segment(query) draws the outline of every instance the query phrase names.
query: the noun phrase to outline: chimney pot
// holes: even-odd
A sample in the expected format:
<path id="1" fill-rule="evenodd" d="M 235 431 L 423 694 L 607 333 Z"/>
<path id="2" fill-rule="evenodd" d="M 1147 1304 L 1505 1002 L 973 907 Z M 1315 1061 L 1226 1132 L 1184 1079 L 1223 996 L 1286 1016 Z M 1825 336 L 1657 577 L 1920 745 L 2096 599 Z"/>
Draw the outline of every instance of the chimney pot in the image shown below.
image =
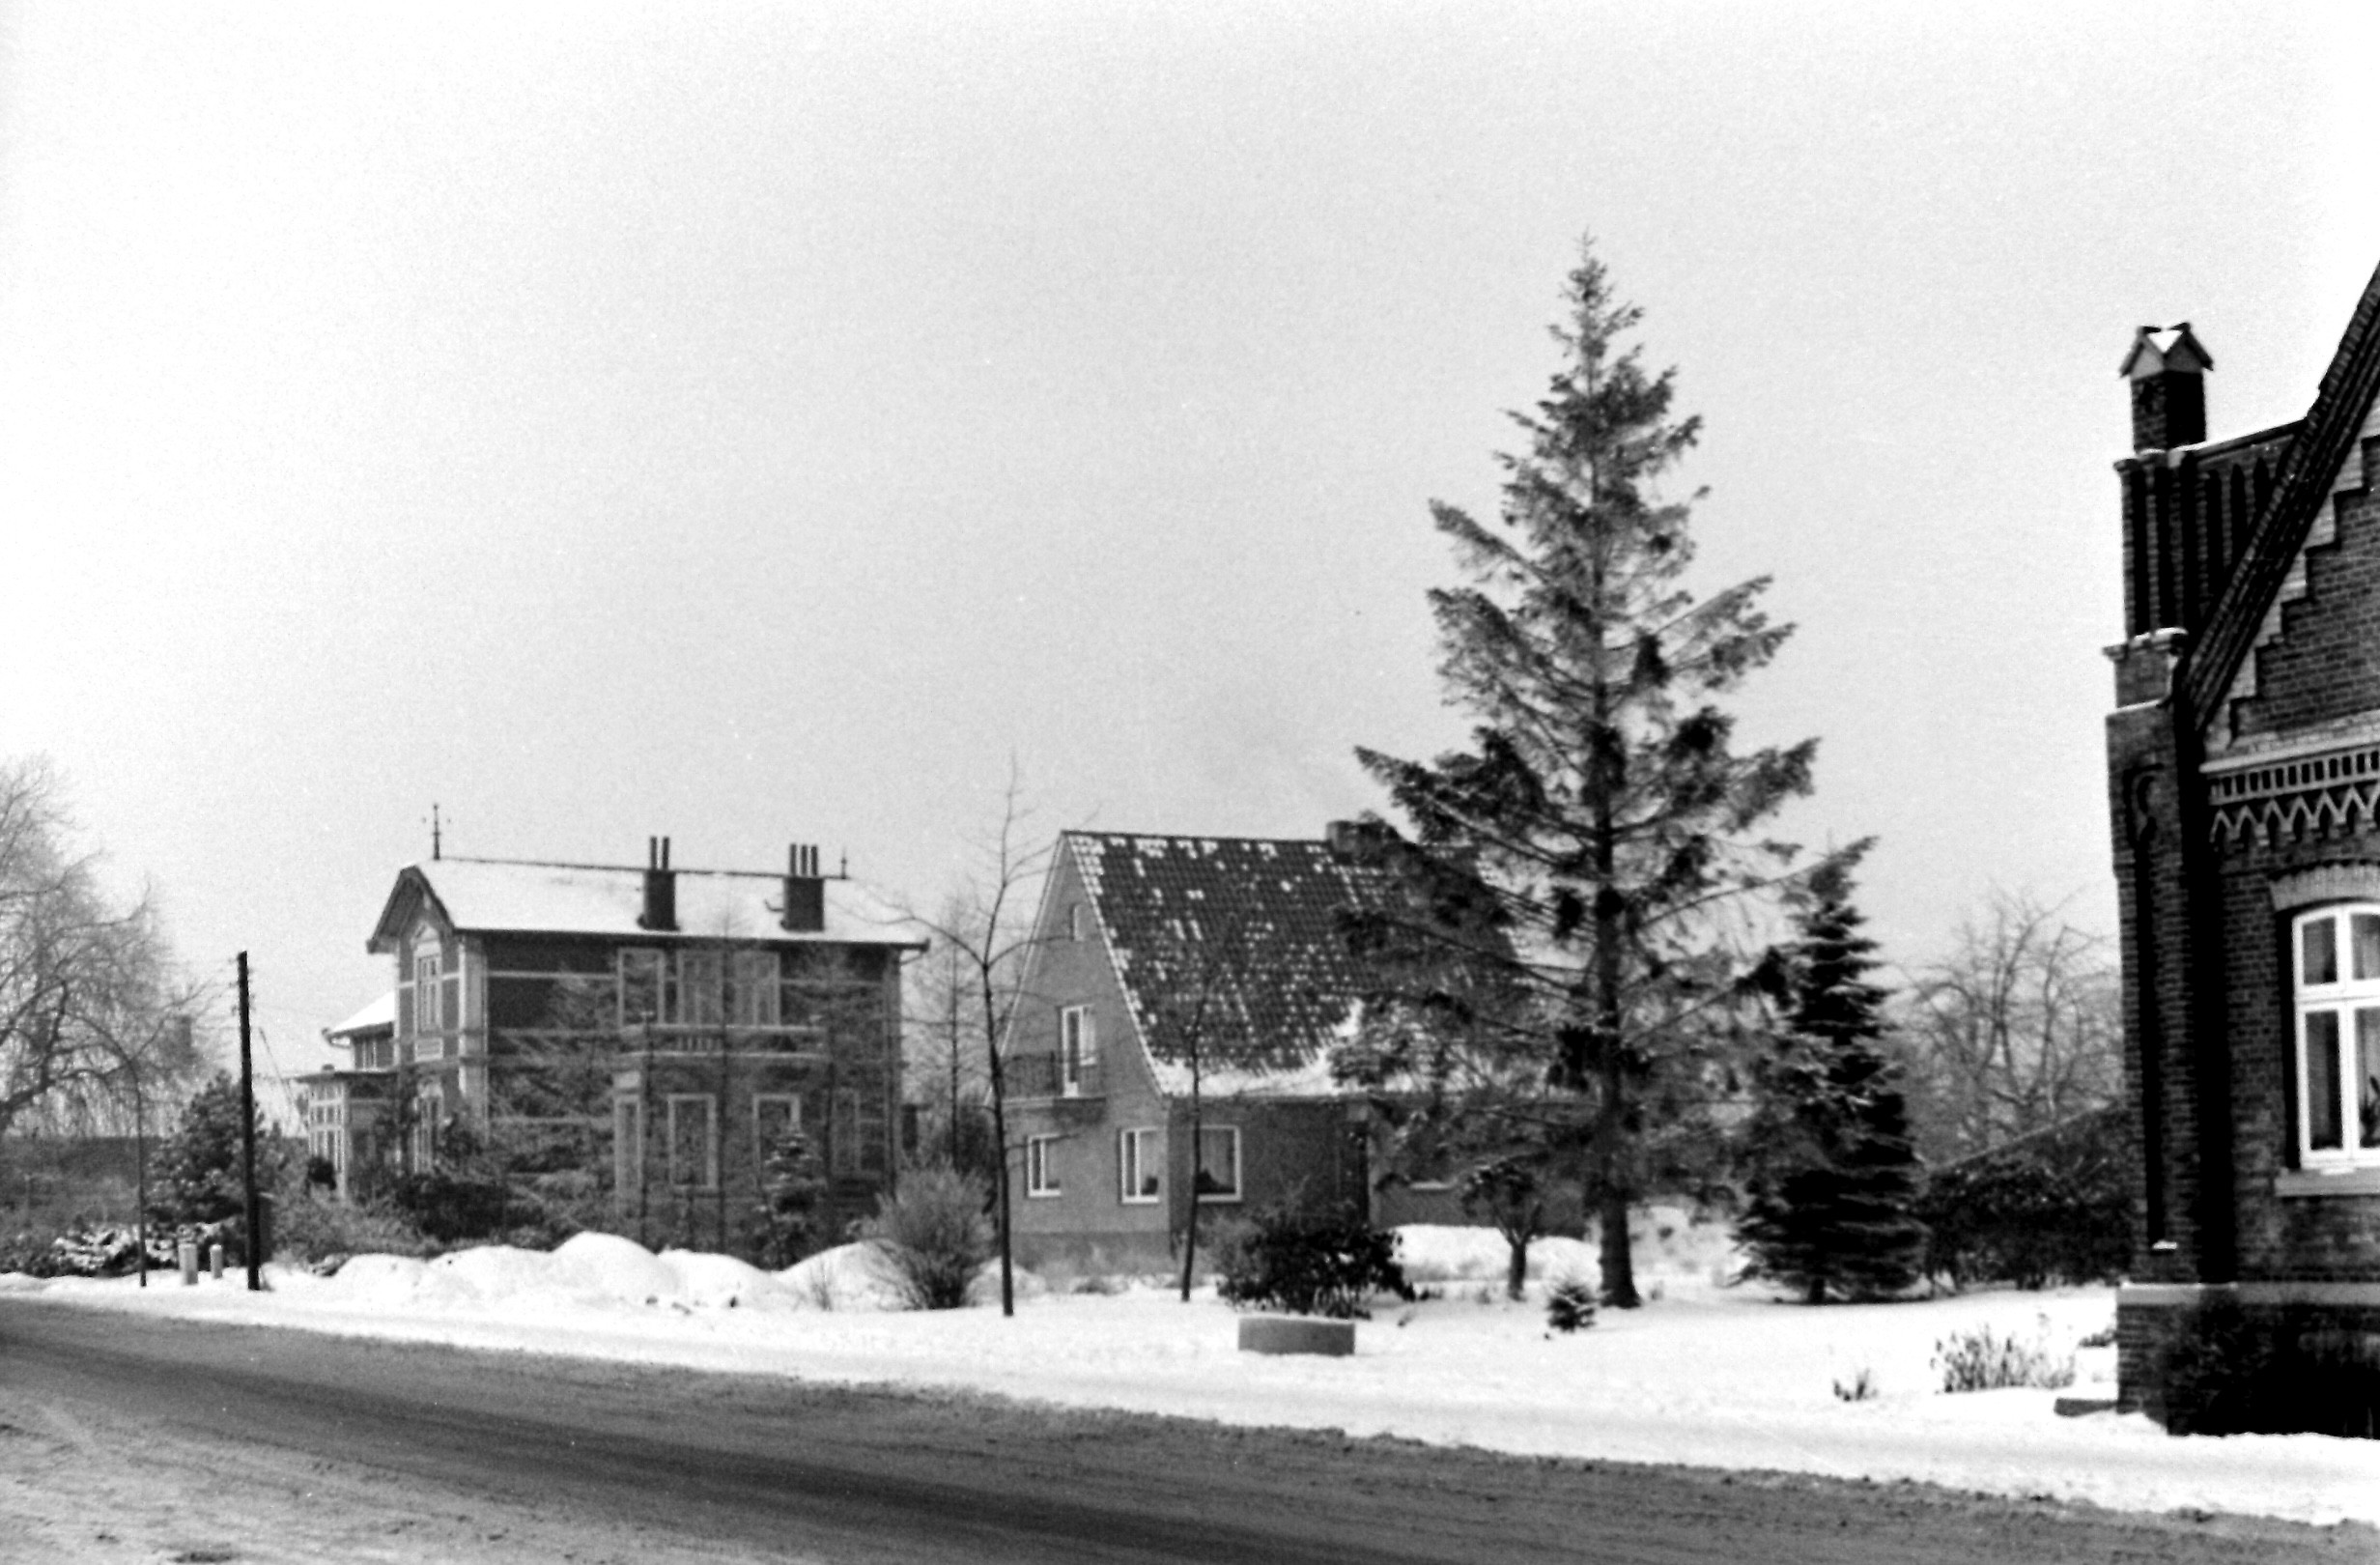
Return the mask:
<path id="1" fill-rule="evenodd" d="M 813 844 L 793 844 L 789 846 L 787 874 L 784 878 L 780 919 L 781 925 L 787 932 L 808 933 L 823 932 L 825 928 L 824 882 L 818 871 L 818 848 Z"/>
<path id="2" fill-rule="evenodd" d="M 642 905 L 638 924 L 640 928 L 659 932 L 676 930 L 673 870 L 668 868 L 668 838 L 648 838 L 648 864 L 643 873 Z"/>

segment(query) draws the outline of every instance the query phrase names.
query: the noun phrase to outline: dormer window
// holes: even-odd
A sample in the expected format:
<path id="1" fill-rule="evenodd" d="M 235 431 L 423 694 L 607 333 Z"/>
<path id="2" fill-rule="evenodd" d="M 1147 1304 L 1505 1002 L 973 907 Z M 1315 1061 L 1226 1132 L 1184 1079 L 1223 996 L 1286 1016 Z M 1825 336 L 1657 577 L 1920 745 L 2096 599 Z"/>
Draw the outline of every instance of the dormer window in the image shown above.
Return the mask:
<path id="1" fill-rule="evenodd" d="M 2294 921 L 2297 1155 L 2301 1168 L 2317 1171 L 2380 1165 L 2380 904 L 2351 904 L 2321 908 Z"/>

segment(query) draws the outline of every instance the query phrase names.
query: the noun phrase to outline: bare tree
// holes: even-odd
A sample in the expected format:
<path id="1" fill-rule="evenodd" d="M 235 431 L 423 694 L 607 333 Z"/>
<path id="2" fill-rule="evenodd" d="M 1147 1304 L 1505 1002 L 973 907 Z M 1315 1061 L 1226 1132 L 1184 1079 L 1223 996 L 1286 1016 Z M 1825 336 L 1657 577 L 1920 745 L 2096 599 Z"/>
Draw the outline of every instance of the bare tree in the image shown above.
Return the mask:
<path id="1" fill-rule="evenodd" d="M 1011 762 L 996 828 L 975 844 L 974 864 L 931 917 L 901 905 L 901 916 L 948 949 L 964 978 L 979 1030 L 992 1120 L 992 1136 L 999 1176 L 996 1181 L 996 1223 L 1003 1316 L 1012 1316 L 1014 1299 L 1008 1138 L 1006 1133 L 1004 1052 L 1008 1023 L 1017 1000 L 1024 956 L 1037 936 L 1032 922 L 1038 889 L 1049 868 L 1056 843 L 1029 847 L 1030 816 L 1015 762 Z"/>
<path id="2" fill-rule="evenodd" d="M 0 1135 L 23 1122 L 78 1133 L 113 1126 L 161 1096 L 174 1094 L 203 1074 L 190 1025 L 206 999 L 202 987 L 176 977 L 159 919 L 146 897 L 128 906 L 113 905 L 98 883 L 92 857 L 71 850 L 72 830 L 53 771 L 39 759 L 0 762 Z"/>
<path id="3" fill-rule="evenodd" d="M 2015 1137 L 2043 1129 L 2112 1101 L 2119 1088 L 2121 1052 L 2117 979 L 2110 942 L 2065 922 L 2062 906 L 2046 906 L 2029 894 L 1995 890 L 1964 924 L 1948 955 L 1912 975 L 1902 1025 L 1918 1137 L 1930 1160 L 1937 1163 L 1979 1152 Z"/>
<path id="4" fill-rule="evenodd" d="M 981 1116 L 986 1112 L 985 1078 L 988 1068 L 974 974 L 958 943 L 946 939 L 905 969 L 904 1067 L 916 1100 L 927 1106 L 941 1123 L 933 1137 L 943 1157 L 955 1169 L 967 1171 L 978 1161 Z M 945 898 L 933 922 L 939 926 L 959 928 L 971 922 L 968 900 L 956 896 Z M 984 1171 L 997 1178 L 998 1169 Z"/>

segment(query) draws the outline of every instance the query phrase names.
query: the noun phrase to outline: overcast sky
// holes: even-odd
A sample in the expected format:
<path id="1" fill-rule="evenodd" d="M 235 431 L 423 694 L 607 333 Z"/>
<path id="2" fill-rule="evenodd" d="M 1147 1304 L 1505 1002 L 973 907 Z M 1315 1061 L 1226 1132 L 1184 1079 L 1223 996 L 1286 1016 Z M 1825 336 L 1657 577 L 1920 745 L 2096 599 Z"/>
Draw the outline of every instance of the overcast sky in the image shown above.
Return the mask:
<path id="1" fill-rule="evenodd" d="M 1290 837 L 1382 803 L 1351 748 L 1427 755 L 1463 731 L 1438 698 L 1425 589 L 1454 577 L 1427 501 L 1494 509 L 1497 452 L 1551 370 L 1561 278 L 1589 229 L 1708 435 L 1679 481 L 1701 486 L 1699 586 L 1773 574 L 1772 609 L 1800 630 L 1740 703 L 1752 738 L 1822 737 L 1818 796 L 1788 824 L 1810 842 L 1880 835 L 1863 896 L 1892 957 L 1919 963 L 1996 882 L 2112 927 L 2100 747 L 2120 610 L 2115 477 L 2129 429 L 2117 363 L 2136 325 L 2190 319 L 2219 362 L 2208 392 L 2217 434 L 2298 417 L 2380 251 L 2365 79 L 2375 41 L 2310 8 L 1601 6 L 1179 4 L 727 6 L 0 8 L 0 755 L 49 754 L 118 886 L 153 886 L 187 960 L 214 974 L 250 950 L 274 1057 L 290 1064 L 390 978 L 363 942 L 399 868 L 427 855 L 434 800 L 453 853 L 632 863 L 662 833 L 683 866 L 773 868 L 795 839 L 929 903 L 994 822 L 1011 755 L 1038 811 L 1033 826 Z"/>

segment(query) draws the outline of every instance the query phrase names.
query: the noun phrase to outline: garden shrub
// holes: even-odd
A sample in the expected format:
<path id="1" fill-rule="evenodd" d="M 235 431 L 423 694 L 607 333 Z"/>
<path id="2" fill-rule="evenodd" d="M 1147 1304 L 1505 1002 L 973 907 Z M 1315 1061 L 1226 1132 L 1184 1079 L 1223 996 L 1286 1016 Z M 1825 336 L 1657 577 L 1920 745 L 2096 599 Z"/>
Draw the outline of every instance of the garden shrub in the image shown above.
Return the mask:
<path id="1" fill-rule="evenodd" d="M 895 1192 L 879 1197 L 877 1213 L 861 1224 L 860 1236 L 879 1255 L 890 1279 L 910 1309 L 948 1309 L 965 1306 L 975 1276 L 994 1252 L 993 1232 L 985 1213 L 986 1192 L 979 1180 L 948 1168 L 927 1166 L 905 1171 Z"/>
<path id="2" fill-rule="evenodd" d="M 2230 1299 L 2218 1299 L 2186 1311 L 2158 1355 L 2156 1382 L 2162 1387 L 2168 1433 L 2207 1435 L 2311 1433 L 2361 1438 L 2380 1437 L 2380 1348 L 2369 1333 L 2346 1331 L 2301 1306 L 2253 1317 Z"/>
<path id="3" fill-rule="evenodd" d="M 1236 1308 L 1262 1308 L 1342 1319 L 1369 1317 L 1363 1303 L 1374 1293 L 1388 1292 L 1409 1301 L 1414 1295 L 1396 1259 L 1397 1237 L 1349 1216 L 1317 1215 L 1278 1207 L 1259 1212 L 1218 1256 L 1221 1275 L 1219 1295 Z"/>
<path id="4" fill-rule="evenodd" d="M 1997 1278 L 2032 1290 L 2057 1283 L 2111 1283 L 2130 1264 L 2132 1209 L 2125 1137 L 2112 1109 L 2086 1114 L 2053 1131 L 1937 1170 L 1930 1175 L 1916 1212 L 1930 1230 L 1926 1269 L 1956 1284 Z"/>
<path id="5" fill-rule="evenodd" d="M 1998 1335 L 1989 1324 L 1938 1339 L 1932 1364 L 1941 1373 L 1943 1392 L 1956 1393 L 2019 1387 L 2062 1388 L 2073 1384 L 2076 1370 L 2072 1354 L 2060 1356 L 2050 1347 L 2046 1320 L 2033 1339 Z"/>

